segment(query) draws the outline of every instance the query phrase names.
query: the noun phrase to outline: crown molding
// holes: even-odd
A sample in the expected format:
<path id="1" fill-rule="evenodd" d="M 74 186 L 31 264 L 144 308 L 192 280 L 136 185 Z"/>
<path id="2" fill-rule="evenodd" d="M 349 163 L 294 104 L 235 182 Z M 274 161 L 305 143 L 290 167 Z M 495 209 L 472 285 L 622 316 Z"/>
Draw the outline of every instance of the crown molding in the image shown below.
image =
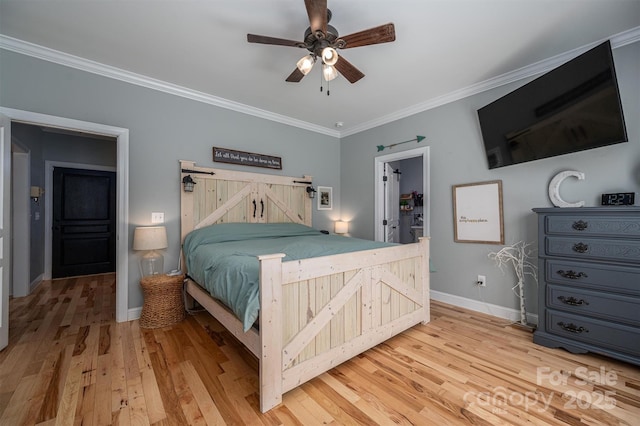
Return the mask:
<path id="1" fill-rule="evenodd" d="M 557 67 L 607 40 L 611 41 L 612 50 L 640 41 L 640 26 L 631 29 L 572 50 L 501 75 L 464 88 L 460 89 L 409 107 L 350 128 L 342 132 L 340 137 L 345 137 L 351 135 L 426 111 L 467 97 L 505 85 L 514 82 L 545 73 Z"/>
<path id="2" fill-rule="evenodd" d="M 0 34 L 0 48 L 65 66 L 162 92 L 246 114 L 272 121 L 333 137 L 339 138 L 339 132 L 331 129 L 258 108 L 211 95 L 206 93 L 194 90 L 128 71 L 55 50 L 18 39 Z"/>
<path id="3" fill-rule="evenodd" d="M 636 27 L 612 36 L 501 75 L 400 110 L 350 128 L 341 132 L 321 126 L 236 102 L 141 75 L 55 50 L 0 34 L 0 48 L 84 71 L 189 99 L 306 130 L 337 138 L 341 138 L 368 130 L 395 121 L 495 88 L 517 81 L 538 75 L 551 70 L 595 46 L 609 39 L 613 49 L 640 41 L 640 27 Z"/>

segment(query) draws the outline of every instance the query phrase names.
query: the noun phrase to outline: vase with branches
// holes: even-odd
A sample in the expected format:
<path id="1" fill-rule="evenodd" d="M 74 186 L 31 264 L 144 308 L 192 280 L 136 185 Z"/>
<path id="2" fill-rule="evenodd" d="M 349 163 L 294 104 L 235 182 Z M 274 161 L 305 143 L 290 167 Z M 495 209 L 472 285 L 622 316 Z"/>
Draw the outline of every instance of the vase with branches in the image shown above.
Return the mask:
<path id="1" fill-rule="evenodd" d="M 497 252 L 493 252 L 488 255 L 490 259 L 494 260 L 497 265 L 503 273 L 505 268 L 509 265 L 513 266 L 517 279 L 517 283 L 512 287 L 512 291 L 519 297 L 520 307 L 520 326 L 529 327 L 526 315 L 524 286 L 525 278 L 527 275 L 532 277 L 537 285 L 537 269 L 536 265 L 532 259 L 536 258 L 533 248 L 535 243 L 526 243 L 522 240 L 511 245 L 504 247 Z"/>

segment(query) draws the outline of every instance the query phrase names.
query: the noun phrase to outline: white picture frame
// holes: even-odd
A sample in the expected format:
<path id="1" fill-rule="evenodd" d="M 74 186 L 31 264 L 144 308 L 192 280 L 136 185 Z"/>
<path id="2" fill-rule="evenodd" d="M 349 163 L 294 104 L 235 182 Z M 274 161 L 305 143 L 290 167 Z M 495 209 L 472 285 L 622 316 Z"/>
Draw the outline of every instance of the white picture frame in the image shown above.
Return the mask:
<path id="1" fill-rule="evenodd" d="M 464 243 L 504 244 L 502 185 L 501 180 L 457 185 L 453 185 L 452 190 L 454 217 L 454 242 Z"/>
<path id="2" fill-rule="evenodd" d="M 332 187 L 318 186 L 317 194 L 318 192 L 317 201 L 317 210 L 332 210 L 333 206 Z"/>

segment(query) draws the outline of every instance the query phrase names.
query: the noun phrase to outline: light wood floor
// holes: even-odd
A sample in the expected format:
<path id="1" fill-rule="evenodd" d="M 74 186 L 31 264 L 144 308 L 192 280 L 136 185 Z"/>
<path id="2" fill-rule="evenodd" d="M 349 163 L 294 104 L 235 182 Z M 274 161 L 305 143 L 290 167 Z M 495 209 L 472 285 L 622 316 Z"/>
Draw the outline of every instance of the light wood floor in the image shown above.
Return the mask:
<path id="1" fill-rule="evenodd" d="M 443 425 L 448 424 L 565 424 L 640 425 L 640 368 L 594 355 L 577 355 L 533 345 L 530 333 L 507 324 L 502 320 L 433 301 L 431 323 L 419 325 L 286 394 L 282 405 L 263 415 L 258 410 L 256 361 L 205 312 L 195 315 L 175 326 L 152 330 L 140 329 L 138 321 L 115 323 L 114 275 L 104 275 L 44 282 L 31 296 L 10 301 L 10 346 L 0 353 L 0 425 L 108 425 L 169 425 L 246 424 L 250 425 L 381 424 Z"/>

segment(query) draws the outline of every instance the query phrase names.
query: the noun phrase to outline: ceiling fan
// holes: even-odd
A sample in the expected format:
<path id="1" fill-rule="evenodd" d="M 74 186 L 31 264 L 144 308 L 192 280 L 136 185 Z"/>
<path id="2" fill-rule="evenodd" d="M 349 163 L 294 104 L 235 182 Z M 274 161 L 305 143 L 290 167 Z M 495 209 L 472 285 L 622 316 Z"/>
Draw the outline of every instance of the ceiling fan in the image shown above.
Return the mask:
<path id="1" fill-rule="evenodd" d="M 364 77 L 363 73 L 337 53 L 337 49 L 345 49 L 395 41 L 395 33 L 394 24 L 390 23 L 341 37 L 336 29 L 328 23 L 332 16 L 331 12 L 327 7 L 327 0 L 304 0 L 310 24 L 306 31 L 302 42 L 260 35 L 247 34 L 247 42 L 255 43 L 304 48 L 311 52 L 299 60 L 295 69 L 286 79 L 287 82 L 300 82 L 305 75 L 309 73 L 318 58 L 322 60 L 323 70 L 323 76 L 327 82 L 337 77 L 339 71 L 350 83 L 354 83 Z"/>

